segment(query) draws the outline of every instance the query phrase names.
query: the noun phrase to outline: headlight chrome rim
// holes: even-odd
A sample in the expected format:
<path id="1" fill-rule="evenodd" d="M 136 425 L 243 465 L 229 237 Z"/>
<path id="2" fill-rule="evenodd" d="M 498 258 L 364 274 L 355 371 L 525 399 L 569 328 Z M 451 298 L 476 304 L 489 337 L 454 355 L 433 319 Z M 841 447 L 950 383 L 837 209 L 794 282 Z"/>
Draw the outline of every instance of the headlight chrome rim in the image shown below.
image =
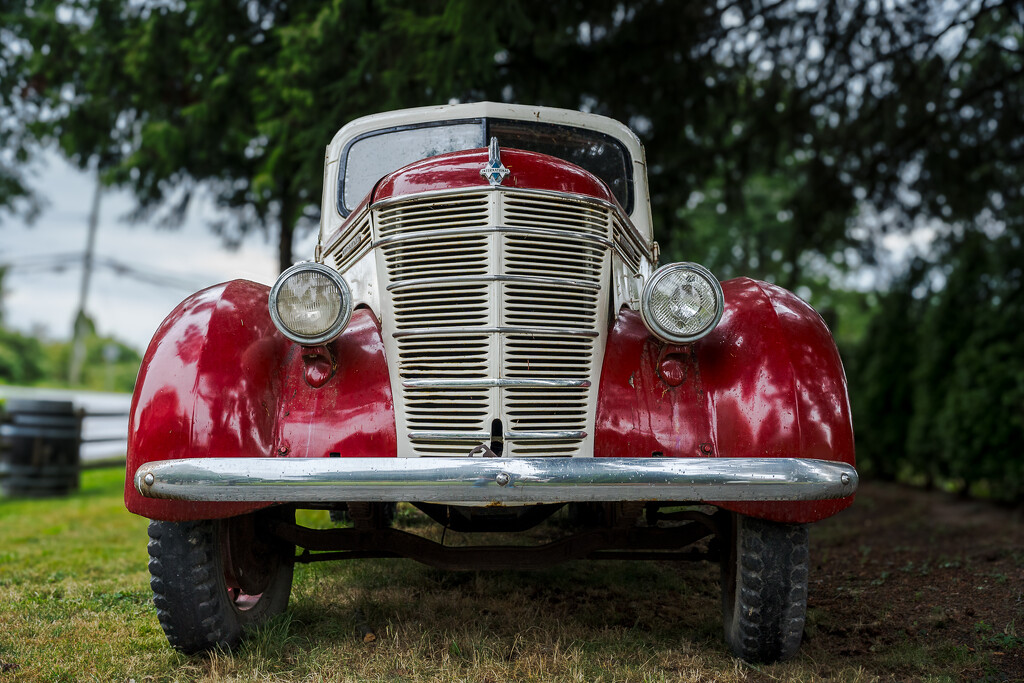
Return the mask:
<path id="1" fill-rule="evenodd" d="M 680 262 L 663 266 L 655 271 L 645 284 L 641 296 L 641 317 L 648 330 L 655 336 L 665 342 L 684 344 L 696 341 L 704 337 L 716 328 L 722 317 L 724 310 L 724 292 L 718 279 L 706 268 L 700 264 L 689 262 Z M 678 271 L 687 271 L 695 273 L 709 284 L 714 291 L 716 312 L 712 320 L 700 331 L 690 335 L 677 335 L 666 329 L 659 323 L 650 308 L 652 295 L 655 287 L 667 276 Z"/>
<path id="2" fill-rule="evenodd" d="M 314 262 L 299 262 L 281 273 L 271 290 L 268 299 L 270 316 L 277 329 L 288 339 L 304 346 L 314 346 L 334 340 L 344 331 L 350 321 L 353 309 L 351 291 L 343 277 L 336 271 L 326 265 Z M 291 330 L 284 322 L 278 309 L 278 299 L 281 288 L 293 275 L 305 271 L 312 271 L 327 277 L 338 289 L 340 300 L 340 309 L 338 317 L 328 329 L 319 335 L 311 336 L 302 335 Z"/>

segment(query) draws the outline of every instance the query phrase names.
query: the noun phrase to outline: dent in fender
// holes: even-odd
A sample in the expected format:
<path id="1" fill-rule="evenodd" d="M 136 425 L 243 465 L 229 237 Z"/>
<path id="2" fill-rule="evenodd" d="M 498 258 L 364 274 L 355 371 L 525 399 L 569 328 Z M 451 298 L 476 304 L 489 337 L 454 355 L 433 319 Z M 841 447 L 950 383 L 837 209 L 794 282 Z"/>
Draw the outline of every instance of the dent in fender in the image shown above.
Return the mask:
<path id="1" fill-rule="evenodd" d="M 188 298 L 167 317 L 153 337 L 142 364 L 131 406 L 125 500 L 129 511 L 154 519 L 173 520 L 217 518 L 241 514 L 270 504 L 203 503 L 146 499 L 135 491 L 132 481 L 136 469 L 145 462 L 193 457 L 247 457 L 384 456 L 397 454 L 393 404 L 379 325 L 368 309 L 356 310 L 347 330 L 330 346 L 338 365 L 335 374 L 318 390 L 306 384 L 302 348 L 285 339 L 272 324 L 267 308 L 268 287 L 240 280 L 211 287 Z"/>
<path id="2" fill-rule="evenodd" d="M 624 308 L 610 333 L 602 371 L 595 435 L 596 457 L 640 457 L 658 455 L 666 457 L 803 457 L 855 464 L 852 429 L 845 377 L 836 347 L 824 322 L 811 307 L 790 292 L 776 286 L 744 278 L 723 282 L 726 306 L 720 325 L 707 337 L 689 346 L 665 345 L 650 336 L 636 312 Z M 721 507 L 757 517 L 788 522 L 812 522 L 831 515 L 853 503 L 851 498 L 800 503 L 718 503 Z M 667 354 L 683 381 L 671 387 L 657 373 Z"/>

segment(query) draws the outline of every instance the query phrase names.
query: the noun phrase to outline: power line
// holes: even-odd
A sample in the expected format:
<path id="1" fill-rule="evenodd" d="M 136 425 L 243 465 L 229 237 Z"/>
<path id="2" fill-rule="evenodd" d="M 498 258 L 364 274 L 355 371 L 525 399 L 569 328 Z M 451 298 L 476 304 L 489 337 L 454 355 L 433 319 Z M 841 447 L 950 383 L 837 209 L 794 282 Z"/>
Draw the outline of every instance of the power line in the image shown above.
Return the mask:
<path id="1" fill-rule="evenodd" d="M 144 270 L 137 267 L 109 257 L 94 257 L 94 267 L 104 269 L 116 275 L 159 287 L 194 292 L 208 285 L 198 283 L 198 279 L 183 278 L 178 274 L 146 266 Z M 65 272 L 73 268 L 81 267 L 84 255 L 79 252 L 65 254 L 29 256 L 12 262 L 0 263 L 0 268 L 6 269 L 10 272 L 18 271 L 19 276 L 24 276 L 26 271 L 32 274 L 50 272 Z M 211 283 L 216 278 L 207 278 Z"/>
<path id="2" fill-rule="evenodd" d="M 82 262 L 83 256 L 83 252 L 67 252 L 56 254 L 41 254 L 18 257 L 16 261 L 11 261 L 4 263 L 0 263 L 0 267 L 10 271 L 64 266 L 70 264 L 78 265 Z"/>
<path id="3" fill-rule="evenodd" d="M 97 259 L 97 265 L 101 265 L 119 275 L 162 287 L 184 289 L 190 291 L 195 291 L 203 287 L 198 285 L 193 281 L 181 278 L 176 274 L 170 272 L 154 270 L 148 267 L 144 270 L 109 257 Z"/>

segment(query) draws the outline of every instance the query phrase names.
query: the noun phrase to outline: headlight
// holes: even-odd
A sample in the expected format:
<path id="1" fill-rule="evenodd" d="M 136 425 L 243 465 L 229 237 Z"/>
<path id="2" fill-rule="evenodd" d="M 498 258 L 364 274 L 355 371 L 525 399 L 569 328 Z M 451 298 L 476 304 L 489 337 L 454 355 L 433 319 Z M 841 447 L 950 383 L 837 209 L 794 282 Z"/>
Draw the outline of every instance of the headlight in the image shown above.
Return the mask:
<path id="1" fill-rule="evenodd" d="M 275 325 L 288 338 L 302 345 L 317 345 L 334 339 L 342 332 L 350 320 L 352 311 L 352 300 L 348 285 L 337 272 L 322 264 L 308 262 L 296 264 L 282 273 L 271 290 L 269 297 L 270 315 Z"/>
<path id="2" fill-rule="evenodd" d="M 723 290 L 717 279 L 705 267 L 692 263 L 677 263 L 660 267 L 645 284 L 641 299 L 641 313 L 643 321 L 651 333 L 664 341 L 676 343 L 685 343 L 698 340 L 713 330 L 721 318 L 724 306 Z"/>

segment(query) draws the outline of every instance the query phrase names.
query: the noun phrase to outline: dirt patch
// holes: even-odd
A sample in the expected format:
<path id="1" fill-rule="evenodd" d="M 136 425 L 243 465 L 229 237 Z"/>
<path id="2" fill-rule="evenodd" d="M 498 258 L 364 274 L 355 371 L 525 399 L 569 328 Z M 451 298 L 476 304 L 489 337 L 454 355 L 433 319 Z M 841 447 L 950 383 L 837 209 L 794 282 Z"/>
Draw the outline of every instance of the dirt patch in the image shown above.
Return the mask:
<path id="1" fill-rule="evenodd" d="M 866 670 L 900 678 L 901 669 L 912 679 L 920 673 L 921 658 L 975 661 L 970 679 L 1024 681 L 1024 511 L 889 484 L 866 483 L 852 508 L 812 527 L 812 570 L 808 622 L 804 649 L 810 656 L 837 657 L 844 664 L 862 664 Z M 880 672 L 879 659 L 886 660 Z"/>

